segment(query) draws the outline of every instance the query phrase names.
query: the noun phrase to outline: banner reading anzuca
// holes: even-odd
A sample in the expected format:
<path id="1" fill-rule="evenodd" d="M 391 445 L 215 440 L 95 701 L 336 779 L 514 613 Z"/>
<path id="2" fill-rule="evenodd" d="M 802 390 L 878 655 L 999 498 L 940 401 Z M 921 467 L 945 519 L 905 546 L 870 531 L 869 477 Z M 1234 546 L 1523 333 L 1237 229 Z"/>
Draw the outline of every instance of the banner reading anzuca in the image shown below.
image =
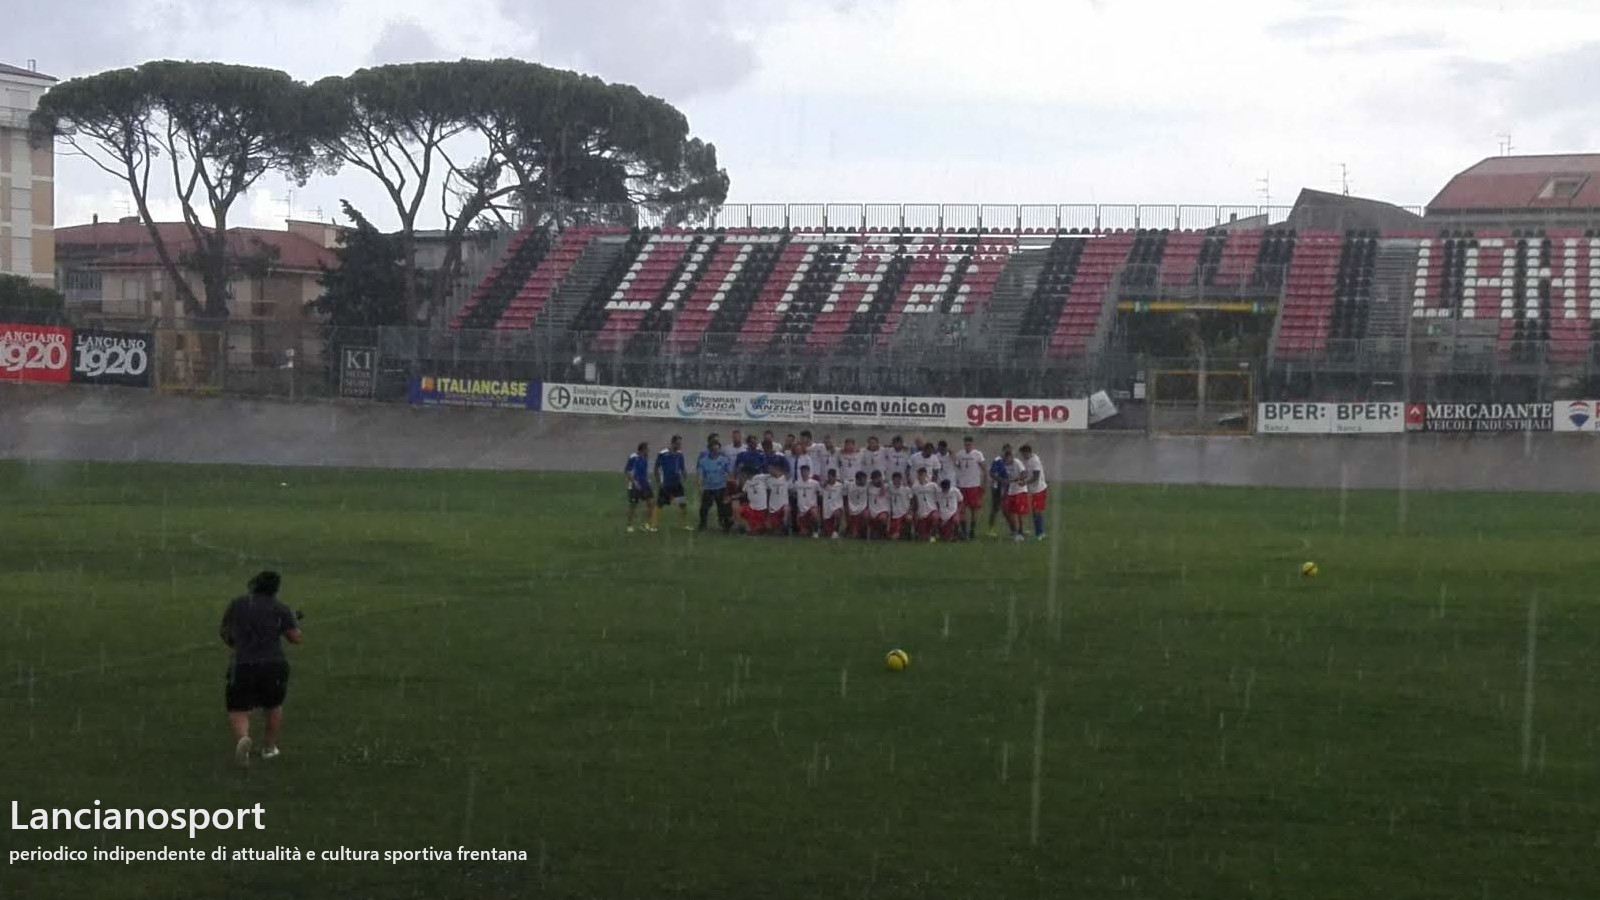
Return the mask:
<path id="1" fill-rule="evenodd" d="M 1456 433 L 1492 433 L 1538 431 L 1547 432 L 1553 430 L 1553 404 L 1548 402 L 1526 403 L 1410 403 L 1406 405 L 1406 430 L 1413 431 Z"/>
<path id="2" fill-rule="evenodd" d="M 761 423 L 825 423 L 879 427 L 908 427 L 1045 431 L 1080 430 L 1088 428 L 1088 400 L 1028 400 L 1009 398 L 945 398 L 832 394 L 824 395 L 622 387 L 599 385 L 545 383 L 541 405 L 545 411 L 596 415 Z"/>
<path id="3" fill-rule="evenodd" d="M 408 388 L 408 399 L 414 405 L 437 405 L 536 410 L 540 408 L 540 382 L 425 375 L 413 377 Z"/>

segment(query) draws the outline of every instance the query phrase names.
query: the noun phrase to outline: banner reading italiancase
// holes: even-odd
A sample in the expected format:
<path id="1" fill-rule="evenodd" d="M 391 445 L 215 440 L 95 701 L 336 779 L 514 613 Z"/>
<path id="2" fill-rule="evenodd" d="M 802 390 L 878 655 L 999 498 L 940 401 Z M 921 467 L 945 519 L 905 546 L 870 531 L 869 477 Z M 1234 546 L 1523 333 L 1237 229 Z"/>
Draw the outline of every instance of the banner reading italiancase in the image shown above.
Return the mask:
<path id="1" fill-rule="evenodd" d="M 529 381 L 424 375 L 413 378 L 409 385 L 408 398 L 413 405 L 467 406 L 489 408 L 539 410 L 541 397 L 540 382 Z"/>

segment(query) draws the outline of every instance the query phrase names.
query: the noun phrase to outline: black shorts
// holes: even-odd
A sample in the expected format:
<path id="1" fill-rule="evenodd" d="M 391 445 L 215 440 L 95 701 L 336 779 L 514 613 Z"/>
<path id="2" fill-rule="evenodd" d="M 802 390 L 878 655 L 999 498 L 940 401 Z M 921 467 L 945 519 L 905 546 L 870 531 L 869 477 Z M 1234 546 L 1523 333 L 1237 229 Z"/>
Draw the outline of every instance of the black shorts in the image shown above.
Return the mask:
<path id="1" fill-rule="evenodd" d="M 991 486 L 991 510 L 998 510 L 1003 506 L 1004 498 L 1004 489 L 999 486 Z"/>
<path id="2" fill-rule="evenodd" d="M 282 706 L 285 701 L 289 679 L 289 664 L 284 660 L 277 661 L 231 664 L 228 670 L 225 697 L 227 710 L 231 712 L 245 712 L 260 708 L 270 709 Z"/>
<path id="3" fill-rule="evenodd" d="M 633 485 L 628 488 L 628 504 L 635 505 L 641 502 L 648 502 L 651 498 L 651 490 L 647 487 L 641 487 L 637 485 Z"/>
<path id="4" fill-rule="evenodd" d="M 659 491 L 657 499 L 657 504 L 663 506 L 669 505 L 676 499 L 683 499 L 685 496 L 685 492 L 682 482 L 670 485 L 662 485 Z"/>

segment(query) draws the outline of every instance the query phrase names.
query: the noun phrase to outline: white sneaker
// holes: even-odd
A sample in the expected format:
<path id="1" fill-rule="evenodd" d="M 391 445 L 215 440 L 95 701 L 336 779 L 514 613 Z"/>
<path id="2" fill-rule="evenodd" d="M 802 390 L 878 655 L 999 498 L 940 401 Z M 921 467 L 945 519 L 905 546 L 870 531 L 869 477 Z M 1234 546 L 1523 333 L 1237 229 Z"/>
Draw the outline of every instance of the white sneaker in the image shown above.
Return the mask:
<path id="1" fill-rule="evenodd" d="M 281 755 L 281 750 L 275 746 L 264 747 L 259 756 L 264 760 L 276 758 Z"/>
<path id="2" fill-rule="evenodd" d="M 1024 542 L 1027 538 L 1020 532 L 1018 532 L 1013 534 L 1013 542 Z"/>
<path id="3" fill-rule="evenodd" d="M 656 527 L 649 525 L 644 526 L 644 531 L 648 533 L 657 533 L 658 529 Z"/>
<path id="4" fill-rule="evenodd" d="M 1034 540 L 1038 541 L 1042 541 L 1046 539 L 1046 533 L 1040 533 L 1035 536 Z"/>
<path id="5" fill-rule="evenodd" d="M 839 540 L 841 536 L 837 531 L 830 536 L 832 540 Z"/>
<path id="6" fill-rule="evenodd" d="M 252 748 L 252 742 L 249 736 L 245 736 L 237 740 L 234 756 L 236 764 L 242 767 L 248 767 L 250 763 L 250 756 Z"/>
<path id="7" fill-rule="evenodd" d="M 695 526 L 685 524 L 683 527 L 683 530 L 689 532 L 693 532 L 697 530 Z"/>
<path id="8" fill-rule="evenodd" d="M 626 533 L 630 534 L 634 533 L 635 529 L 632 525 L 628 525 L 626 529 Z"/>
<path id="9" fill-rule="evenodd" d="M 817 533 L 812 531 L 811 535 L 810 535 L 812 539 L 817 539 L 821 536 Z"/>

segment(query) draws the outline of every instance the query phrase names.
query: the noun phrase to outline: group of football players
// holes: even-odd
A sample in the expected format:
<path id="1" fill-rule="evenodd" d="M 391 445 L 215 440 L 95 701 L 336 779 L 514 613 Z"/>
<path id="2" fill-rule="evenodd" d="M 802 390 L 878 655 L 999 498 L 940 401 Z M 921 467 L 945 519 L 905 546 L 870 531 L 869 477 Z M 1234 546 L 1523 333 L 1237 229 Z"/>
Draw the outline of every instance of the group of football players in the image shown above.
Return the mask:
<path id="1" fill-rule="evenodd" d="M 689 479 L 694 478 L 699 495 L 698 530 L 708 530 L 710 513 L 715 509 L 721 530 L 748 534 L 894 540 L 966 540 L 976 536 L 988 492 L 988 534 L 997 538 L 996 521 L 1003 515 L 1013 541 L 1025 541 L 1030 523 L 1034 539 L 1043 540 L 1048 488 L 1042 461 L 1030 445 L 1003 445 L 995 458 L 989 460 L 968 435 L 954 451 L 946 443 L 913 437 L 909 445 L 897 434 L 885 446 L 873 435 L 861 446 L 847 437 L 840 446 L 829 433 L 816 443 L 808 430 L 777 439 L 770 430 L 758 438 L 733 428 L 726 444 L 713 432 L 690 470 L 678 434 L 651 458 L 648 442 L 641 442 L 624 466 L 628 499 L 627 530 L 633 533 L 638 509 L 644 507 L 642 530 L 655 533 L 662 508 L 678 506 L 682 528 L 693 530 L 688 505 Z"/>

